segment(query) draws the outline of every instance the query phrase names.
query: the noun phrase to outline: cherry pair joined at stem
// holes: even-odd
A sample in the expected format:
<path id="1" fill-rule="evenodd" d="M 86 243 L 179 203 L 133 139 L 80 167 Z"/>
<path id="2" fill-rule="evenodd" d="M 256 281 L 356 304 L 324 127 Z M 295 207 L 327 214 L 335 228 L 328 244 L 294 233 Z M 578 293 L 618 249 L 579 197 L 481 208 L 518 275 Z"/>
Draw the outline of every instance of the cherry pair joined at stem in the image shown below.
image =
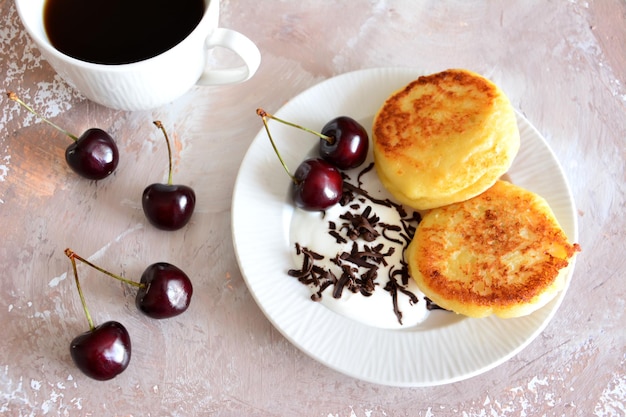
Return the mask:
<path id="1" fill-rule="evenodd" d="M 338 202 L 343 194 L 343 179 L 340 170 L 356 168 L 364 162 L 367 156 L 369 145 L 369 139 L 366 131 L 360 124 L 350 117 L 342 116 L 333 119 L 324 126 L 321 133 L 284 120 L 270 114 L 261 109 L 257 109 L 257 114 L 261 117 L 269 139 L 283 167 L 292 180 L 292 197 L 297 207 L 313 211 L 325 210 Z M 311 133 L 320 137 L 319 153 L 321 158 L 309 158 L 302 162 L 292 175 L 273 140 L 267 121 L 268 117 L 282 123 Z"/>
<path id="2" fill-rule="evenodd" d="M 129 333 L 122 324 L 116 321 L 108 321 L 96 327 L 94 323 L 86 303 L 78 275 L 76 260 L 80 261 L 97 270 L 128 285 L 138 288 L 135 302 L 138 309 L 151 318 L 160 319 L 173 317 L 186 311 L 190 303 L 193 292 L 191 281 L 185 273 L 174 265 L 163 262 L 155 263 L 147 267 L 143 273 L 140 282 L 133 281 L 112 273 L 81 257 L 68 248 L 64 252 L 71 262 L 76 285 L 84 312 L 89 324 L 89 330 L 75 337 L 70 344 L 70 354 L 77 367 L 89 377 L 99 380 L 107 380 L 116 376 L 125 370 L 129 363 L 131 355 L 131 345 Z"/>

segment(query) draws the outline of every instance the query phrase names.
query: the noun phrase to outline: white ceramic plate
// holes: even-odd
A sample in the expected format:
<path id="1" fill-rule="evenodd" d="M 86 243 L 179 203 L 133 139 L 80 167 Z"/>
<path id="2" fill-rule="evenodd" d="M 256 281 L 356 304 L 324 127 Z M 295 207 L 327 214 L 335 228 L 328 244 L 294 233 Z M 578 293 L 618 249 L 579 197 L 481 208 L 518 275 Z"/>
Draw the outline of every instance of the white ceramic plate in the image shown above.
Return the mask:
<path id="1" fill-rule="evenodd" d="M 234 189 L 232 209 L 232 231 L 237 258 L 244 278 L 252 295 L 269 320 L 290 342 L 318 361 L 340 372 L 365 381 L 392 386 L 430 386 L 454 382 L 480 374 L 504 362 L 522 350 L 544 329 L 555 313 L 563 298 L 565 290 L 550 303 L 529 316 L 507 320 L 490 317 L 482 319 L 465 318 L 446 312 L 435 312 L 428 325 L 398 330 L 389 330 L 371 327 L 342 316 L 311 300 L 309 289 L 287 274 L 288 270 L 295 267 L 289 229 L 294 208 L 288 196 L 289 181 L 262 128 L 251 145 L 241 165 Z M 282 118 L 308 127 L 320 129 L 328 120 L 341 115 L 348 115 L 359 121 L 371 121 L 374 114 L 391 93 L 423 74 L 414 69 L 382 68 L 351 72 L 327 80 L 307 90 L 291 100 L 275 114 Z M 513 182 L 539 194 L 548 201 L 569 238 L 577 241 L 577 225 L 571 193 L 559 164 L 542 136 L 520 115 L 518 121 L 521 137 L 520 151 L 508 174 Z M 294 171 L 317 141 L 308 134 L 275 122 L 271 125 L 273 136 L 288 166 Z M 569 285 L 573 268 L 571 264 L 567 279 Z"/>

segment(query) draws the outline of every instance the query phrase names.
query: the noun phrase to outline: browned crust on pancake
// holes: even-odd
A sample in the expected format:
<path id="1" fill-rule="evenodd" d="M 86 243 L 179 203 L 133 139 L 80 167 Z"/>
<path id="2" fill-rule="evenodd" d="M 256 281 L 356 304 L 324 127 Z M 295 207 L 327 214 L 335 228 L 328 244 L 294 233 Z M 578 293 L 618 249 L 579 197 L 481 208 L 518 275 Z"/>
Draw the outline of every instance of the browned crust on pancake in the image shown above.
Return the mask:
<path id="1" fill-rule="evenodd" d="M 399 202 L 418 210 L 425 210 L 465 200 L 483 192 L 508 170 L 519 148 L 520 141 L 515 113 L 506 95 L 493 83 L 480 75 L 464 69 L 451 69 L 439 73 L 420 77 L 389 96 L 376 115 L 373 124 L 373 153 L 377 171 L 382 183 Z"/>
<path id="2" fill-rule="evenodd" d="M 518 316 L 518 312 L 529 312 L 528 306 L 539 301 L 546 291 L 555 293 L 560 290 L 563 283 L 557 282 L 560 270 L 568 266 L 569 261 L 580 248 L 578 244 L 570 244 L 546 202 L 537 195 L 499 180 L 495 185 L 484 193 L 467 201 L 432 210 L 425 215 L 417 230 L 408 255 L 411 272 L 422 291 L 441 306 L 463 314 L 479 317 L 494 313 L 506 317 Z M 454 259 L 461 259 L 457 265 Z M 431 219 L 427 216 L 437 216 Z"/>
<path id="3" fill-rule="evenodd" d="M 455 137 L 466 130 L 473 117 L 493 107 L 495 99 L 498 95 L 497 87 L 486 79 L 464 70 L 451 69 L 434 74 L 420 77 L 389 97 L 377 115 L 374 131 L 378 147 L 387 155 L 403 156 L 407 148 L 426 148 L 438 145 L 432 137 Z M 434 94 L 426 94 L 416 100 L 407 99 L 417 86 L 427 86 L 434 89 Z M 466 103 L 470 93 L 473 101 L 481 104 L 469 109 Z M 436 112 L 448 113 L 449 117 L 433 117 Z M 463 103 L 455 114 L 450 113 L 455 109 L 455 102 Z M 459 87 L 463 88 L 463 94 L 459 96 L 455 92 Z M 405 106 L 409 101 L 411 105 L 410 109 Z"/>

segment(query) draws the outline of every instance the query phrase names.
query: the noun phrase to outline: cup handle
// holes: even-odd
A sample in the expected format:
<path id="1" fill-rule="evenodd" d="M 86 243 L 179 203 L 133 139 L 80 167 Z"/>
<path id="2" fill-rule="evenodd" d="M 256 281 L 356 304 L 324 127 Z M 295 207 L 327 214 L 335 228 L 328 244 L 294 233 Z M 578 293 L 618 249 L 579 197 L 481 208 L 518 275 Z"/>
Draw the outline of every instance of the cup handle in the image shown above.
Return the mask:
<path id="1" fill-rule="evenodd" d="M 260 65 L 261 55 L 257 46 L 248 38 L 244 35 L 231 29 L 219 28 L 215 28 L 207 38 L 204 46 L 208 50 L 215 47 L 223 47 L 229 49 L 239 56 L 243 60 L 244 65 L 238 67 L 223 69 L 205 69 L 197 83 L 200 85 L 215 85 L 239 83 L 250 79 L 255 73 Z"/>

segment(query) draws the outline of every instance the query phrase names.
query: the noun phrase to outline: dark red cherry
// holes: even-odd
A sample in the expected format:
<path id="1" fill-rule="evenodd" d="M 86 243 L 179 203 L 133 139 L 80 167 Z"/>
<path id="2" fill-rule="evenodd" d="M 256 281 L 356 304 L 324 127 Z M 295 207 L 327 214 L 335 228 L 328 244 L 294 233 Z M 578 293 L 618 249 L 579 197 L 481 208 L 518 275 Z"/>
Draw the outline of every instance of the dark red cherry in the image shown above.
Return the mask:
<path id="1" fill-rule="evenodd" d="M 180 229 L 188 223 L 193 213 L 195 206 L 196 198 L 194 190 L 188 186 L 184 185 L 174 185 L 172 179 L 172 154 L 169 138 L 165 129 L 160 121 L 152 122 L 161 130 L 164 135 L 167 144 L 169 168 L 168 171 L 168 180 L 166 184 L 158 183 L 152 184 L 145 188 L 142 197 L 142 204 L 143 210 L 150 223 L 159 229 L 172 231 Z"/>
<path id="2" fill-rule="evenodd" d="M 334 205 L 340 200 L 343 190 L 343 180 L 340 172 L 332 165 L 320 158 L 312 158 L 302 162 L 296 170 L 294 174 L 294 179 L 292 187 L 292 194 L 296 206 L 305 210 L 313 211 L 324 210 Z"/>
<path id="3" fill-rule="evenodd" d="M 104 178 L 111 174 L 117 167 L 119 160 L 119 153 L 115 142 L 110 135 L 101 129 L 95 128 L 88 129 L 79 138 L 42 116 L 26 103 L 19 98 L 14 92 L 7 92 L 7 97 L 16 102 L 48 124 L 66 135 L 72 139 L 73 143 L 66 148 L 65 155 L 66 162 L 76 173 L 85 178 L 95 180 L 99 180 Z"/>
<path id="4" fill-rule="evenodd" d="M 321 133 L 331 139 L 329 140 L 320 137 L 320 146 L 319 153 L 322 158 L 342 170 L 352 169 L 361 165 L 367 157 L 369 146 L 369 140 L 367 132 L 358 122 L 351 118 L 346 116 L 340 116 L 328 122 L 323 128 Z"/>
<path id="5" fill-rule="evenodd" d="M 145 188 L 142 197 L 142 204 L 143 210 L 150 223 L 156 227 L 163 230 L 178 230 L 188 223 L 194 211 L 196 199 L 195 193 L 192 188 L 184 185 L 178 185 L 155 183 Z"/>
<path id="6" fill-rule="evenodd" d="M 72 359 L 78 368 L 86 375 L 97 380 L 108 380 L 113 378 L 125 370 L 129 363 L 131 356 L 131 344 L 129 335 L 125 327 L 117 321 L 108 321 L 80 335 L 73 339 L 70 345 L 70 352 Z"/>
<path id="7" fill-rule="evenodd" d="M 152 318 L 158 319 L 169 318 L 183 313 L 189 306 L 193 292 L 193 288 L 190 280 L 186 274 L 177 267 L 165 262 L 161 262 L 150 265 L 142 275 L 140 282 L 145 286 L 140 287 L 136 296 L 136 305 L 143 313 Z"/>
<path id="8" fill-rule="evenodd" d="M 91 128 L 86 131 L 75 141 L 66 148 L 65 157 L 68 164 L 75 172 L 83 177 L 94 180 L 99 180 L 104 178 L 111 174 L 117 167 L 119 160 L 119 154 L 118 149 L 114 141 L 108 133 L 98 128 Z"/>

